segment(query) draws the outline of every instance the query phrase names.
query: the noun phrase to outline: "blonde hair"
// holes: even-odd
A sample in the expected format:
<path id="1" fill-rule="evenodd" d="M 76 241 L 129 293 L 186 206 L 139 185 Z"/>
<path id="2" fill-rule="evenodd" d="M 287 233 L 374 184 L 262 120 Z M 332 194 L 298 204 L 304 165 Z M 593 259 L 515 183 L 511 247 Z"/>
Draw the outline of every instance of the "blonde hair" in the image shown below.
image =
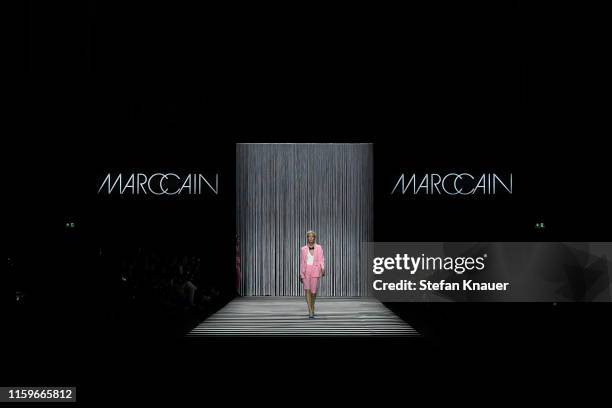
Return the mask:
<path id="1" fill-rule="evenodd" d="M 308 237 L 310 235 L 314 235 L 315 239 L 317 238 L 317 235 L 315 231 L 311 230 L 310 230 L 306 232 L 306 237 Z"/>

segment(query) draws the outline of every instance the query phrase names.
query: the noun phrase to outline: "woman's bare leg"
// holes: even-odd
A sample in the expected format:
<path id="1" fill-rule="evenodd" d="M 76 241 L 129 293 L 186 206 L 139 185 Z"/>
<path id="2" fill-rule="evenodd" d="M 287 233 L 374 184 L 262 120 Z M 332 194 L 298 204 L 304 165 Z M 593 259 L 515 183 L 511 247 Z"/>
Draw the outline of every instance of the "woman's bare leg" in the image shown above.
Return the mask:
<path id="1" fill-rule="evenodd" d="M 308 308 L 309 316 L 312 315 L 311 298 L 311 294 L 310 290 L 306 289 L 305 291 L 305 295 Z"/>
<path id="2" fill-rule="evenodd" d="M 316 314 L 315 313 L 315 308 L 316 292 L 311 294 L 311 305 L 312 315 Z"/>

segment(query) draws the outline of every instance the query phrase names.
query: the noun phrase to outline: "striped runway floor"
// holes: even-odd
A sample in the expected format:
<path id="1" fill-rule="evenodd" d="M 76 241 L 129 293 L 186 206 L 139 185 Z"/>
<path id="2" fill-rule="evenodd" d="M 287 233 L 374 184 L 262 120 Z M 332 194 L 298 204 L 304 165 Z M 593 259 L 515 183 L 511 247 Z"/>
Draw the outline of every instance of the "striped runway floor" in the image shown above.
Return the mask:
<path id="1" fill-rule="evenodd" d="M 351 298 L 316 298 L 316 319 L 308 319 L 305 299 L 300 297 L 238 297 L 216 313 L 212 315 L 187 334 L 188 337 L 235 336 L 292 336 L 296 337 L 309 336 L 375 336 L 416 337 L 421 335 L 376 299 L 355 297 Z"/>

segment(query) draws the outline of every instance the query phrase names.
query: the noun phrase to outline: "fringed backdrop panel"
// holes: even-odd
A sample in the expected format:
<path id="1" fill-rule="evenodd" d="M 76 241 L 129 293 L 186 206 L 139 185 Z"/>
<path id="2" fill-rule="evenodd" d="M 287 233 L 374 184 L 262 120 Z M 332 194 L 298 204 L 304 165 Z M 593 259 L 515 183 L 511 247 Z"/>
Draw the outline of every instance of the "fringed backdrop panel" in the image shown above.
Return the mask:
<path id="1" fill-rule="evenodd" d="M 236 223 L 240 241 L 241 270 L 240 293 L 245 296 L 302 296 L 304 291 L 299 279 L 299 250 L 306 242 L 306 230 L 317 231 L 317 242 L 323 246 L 326 262 L 326 277 L 320 279 L 319 296 L 361 296 L 366 294 L 366 276 L 360 276 L 360 259 L 361 243 L 373 240 L 373 149 L 371 144 L 237 144 Z"/>

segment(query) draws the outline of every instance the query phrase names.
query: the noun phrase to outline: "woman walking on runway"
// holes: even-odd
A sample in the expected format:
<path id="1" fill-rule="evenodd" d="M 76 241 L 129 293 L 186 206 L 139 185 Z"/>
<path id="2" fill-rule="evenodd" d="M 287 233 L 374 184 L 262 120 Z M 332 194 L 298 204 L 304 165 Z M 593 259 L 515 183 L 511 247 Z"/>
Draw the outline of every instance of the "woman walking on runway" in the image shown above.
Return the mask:
<path id="1" fill-rule="evenodd" d="M 313 230 L 306 233 L 307 240 L 307 244 L 301 248 L 300 261 L 300 279 L 304 287 L 309 314 L 310 319 L 314 318 L 315 314 L 315 304 L 316 294 L 320 277 L 325 277 L 325 261 L 322 247 L 316 243 L 316 234 Z"/>

